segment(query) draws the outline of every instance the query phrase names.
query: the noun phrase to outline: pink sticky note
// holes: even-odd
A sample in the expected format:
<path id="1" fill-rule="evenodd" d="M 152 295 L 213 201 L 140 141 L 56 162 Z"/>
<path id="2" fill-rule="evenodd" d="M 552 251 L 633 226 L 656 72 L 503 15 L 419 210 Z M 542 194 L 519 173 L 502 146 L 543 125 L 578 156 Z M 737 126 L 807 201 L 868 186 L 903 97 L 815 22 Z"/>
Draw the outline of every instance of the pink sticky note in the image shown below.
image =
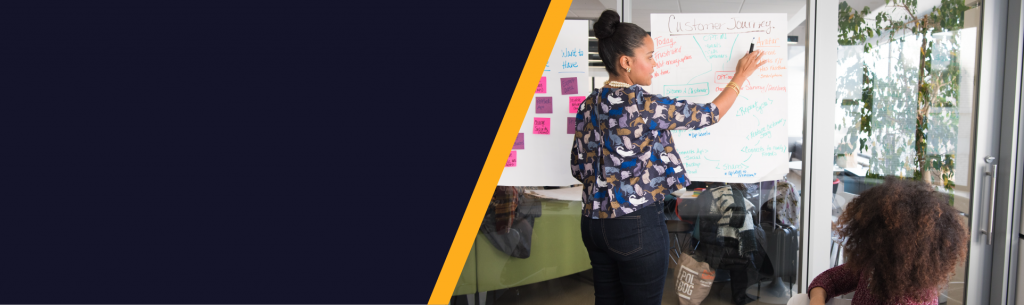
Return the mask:
<path id="1" fill-rule="evenodd" d="M 536 97 L 535 113 L 552 113 L 552 97 Z"/>
<path id="2" fill-rule="evenodd" d="M 546 77 L 544 77 L 542 76 L 540 80 L 539 84 L 535 93 L 547 93 L 547 82 Z"/>
<path id="3" fill-rule="evenodd" d="M 519 132 L 515 141 L 514 145 L 512 149 L 524 149 L 524 134 Z"/>
<path id="4" fill-rule="evenodd" d="M 585 100 L 587 98 L 584 96 L 571 96 L 573 97 L 569 97 L 570 105 L 569 113 L 577 113 L 580 106 Z"/>
<path id="5" fill-rule="evenodd" d="M 550 134 L 550 118 L 534 118 L 533 130 L 533 134 Z"/>
<path id="6" fill-rule="evenodd" d="M 517 151 L 511 151 L 511 152 L 507 161 L 506 162 L 505 167 L 516 167 L 517 163 Z"/>
<path id="7" fill-rule="evenodd" d="M 568 117 L 567 120 L 567 134 L 575 134 L 576 130 L 576 124 L 575 117 Z"/>
<path id="8" fill-rule="evenodd" d="M 567 78 L 560 78 L 561 85 L 561 89 L 562 95 L 578 94 L 577 79 L 576 77 L 571 77 Z"/>

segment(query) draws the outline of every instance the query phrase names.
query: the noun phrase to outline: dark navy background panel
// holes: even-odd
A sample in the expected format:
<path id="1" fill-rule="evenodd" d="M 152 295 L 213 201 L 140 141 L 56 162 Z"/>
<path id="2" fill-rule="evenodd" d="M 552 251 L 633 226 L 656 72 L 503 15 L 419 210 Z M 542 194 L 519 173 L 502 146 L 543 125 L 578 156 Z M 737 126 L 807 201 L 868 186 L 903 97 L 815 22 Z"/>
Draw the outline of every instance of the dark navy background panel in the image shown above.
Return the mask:
<path id="1" fill-rule="evenodd" d="M 29 1 L 0 3 L 0 256 L 0 303 L 425 303 L 429 297 L 548 5 L 546 1 Z"/>

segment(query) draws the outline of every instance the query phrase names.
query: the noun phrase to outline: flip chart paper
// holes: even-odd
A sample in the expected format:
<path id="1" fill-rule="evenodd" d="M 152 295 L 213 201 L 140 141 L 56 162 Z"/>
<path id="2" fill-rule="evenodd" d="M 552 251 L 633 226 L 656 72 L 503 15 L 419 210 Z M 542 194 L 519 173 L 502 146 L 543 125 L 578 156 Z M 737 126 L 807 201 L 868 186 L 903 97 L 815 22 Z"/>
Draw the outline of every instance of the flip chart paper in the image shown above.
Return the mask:
<path id="1" fill-rule="evenodd" d="M 741 92 L 735 103 L 718 124 L 699 130 L 675 130 L 671 133 L 689 178 L 694 181 L 746 183 L 781 179 L 788 171 L 787 70 L 786 24 L 788 20 L 786 14 L 651 14 L 652 39 L 655 43 L 654 57 L 656 64 L 651 88 L 654 93 L 698 103 L 709 103 L 723 91 L 734 75 L 739 59 L 748 53 L 752 39 L 756 49 L 766 51 L 762 59 L 770 60 L 740 85 Z"/>
<path id="2" fill-rule="evenodd" d="M 581 183 L 571 175 L 568 155 L 575 135 L 561 131 L 570 129 L 566 117 L 575 117 L 575 113 L 570 111 L 570 98 L 590 95 L 590 81 L 588 61 L 588 20 L 565 20 L 548 60 L 540 82 L 533 98 L 533 104 L 527 110 L 519 131 L 523 136 L 522 143 L 529 142 L 529 147 L 514 145 L 517 154 L 516 167 L 505 167 L 498 184 L 505 186 L 567 186 Z M 575 89 L 572 94 L 561 94 L 563 90 L 562 78 L 571 79 Z M 548 120 L 545 125 L 546 132 L 534 133 L 534 121 L 539 118 Z M 550 100 L 550 110 L 542 106 L 538 109 L 538 100 Z"/>

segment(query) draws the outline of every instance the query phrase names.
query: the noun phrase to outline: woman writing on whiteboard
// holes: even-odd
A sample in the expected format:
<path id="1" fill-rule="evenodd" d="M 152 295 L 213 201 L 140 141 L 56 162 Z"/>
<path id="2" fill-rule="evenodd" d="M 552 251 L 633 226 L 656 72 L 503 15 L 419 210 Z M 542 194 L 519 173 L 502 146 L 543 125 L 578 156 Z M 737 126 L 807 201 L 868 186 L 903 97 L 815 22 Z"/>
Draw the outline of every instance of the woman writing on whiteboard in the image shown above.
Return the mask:
<path id="1" fill-rule="evenodd" d="M 609 74 L 609 82 L 588 96 L 577 112 L 574 143 L 571 153 L 571 171 L 584 186 L 582 197 L 584 204 L 581 224 L 582 236 L 593 266 L 596 304 L 661 304 L 669 257 L 668 235 L 661 204 L 665 195 L 685 187 L 689 182 L 669 131 L 675 129 L 698 129 L 717 123 L 729 110 L 739 95 L 739 85 L 767 61 L 761 61 L 762 52 L 752 52 L 739 60 L 733 80 L 711 104 L 698 104 L 647 93 L 640 86 L 650 85 L 655 65 L 653 40 L 643 29 L 633 23 L 622 23 L 617 12 L 607 10 L 593 26 L 600 56 Z"/>

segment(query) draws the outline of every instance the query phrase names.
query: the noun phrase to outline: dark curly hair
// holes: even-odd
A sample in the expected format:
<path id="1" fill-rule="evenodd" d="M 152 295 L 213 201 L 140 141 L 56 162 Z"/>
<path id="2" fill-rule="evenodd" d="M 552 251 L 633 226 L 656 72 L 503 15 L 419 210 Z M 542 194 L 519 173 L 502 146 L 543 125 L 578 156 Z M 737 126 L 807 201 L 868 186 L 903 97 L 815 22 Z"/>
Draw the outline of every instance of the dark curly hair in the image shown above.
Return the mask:
<path id="1" fill-rule="evenodd" d="M 935 289 L 946 283 L 957 265 L 966 259 L 969 236 L 957 211 L 949 205 L 948 195 L 941 194 L 923 182 L 887 177 L 882 185 L 871 188 L 849 203 L 833 228 L 839 236 L 846 239 L 844 247 L 846 260 L 845 267 L 852 271 L 869 275 L 870 292 L 880 302 L 891 303 L 902 297 L 921 302 L 928 301 Z"/>

